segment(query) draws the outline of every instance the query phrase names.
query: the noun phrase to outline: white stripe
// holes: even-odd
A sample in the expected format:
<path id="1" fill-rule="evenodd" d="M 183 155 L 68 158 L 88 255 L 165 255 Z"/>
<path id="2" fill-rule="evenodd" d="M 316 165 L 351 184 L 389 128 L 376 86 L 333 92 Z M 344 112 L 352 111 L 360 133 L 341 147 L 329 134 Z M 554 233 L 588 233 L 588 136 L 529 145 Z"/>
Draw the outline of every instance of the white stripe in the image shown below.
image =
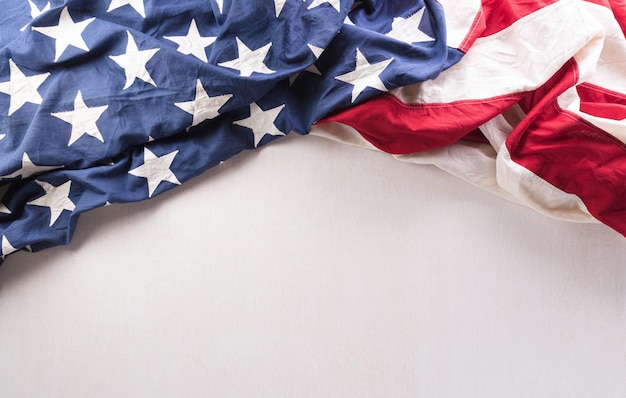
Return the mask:
<path id="1" fill-rule="evenodd" d="M 507 28 L 490 36 L 478 39 L 458 64 L 443 72 L 434 80 L 393 90 L 393 94 L 405 102 L 414 103 L 444 103 L 456 101 L 488 98 L 535 89 L 543 84 L 571 58 L 587 45 L 597 46 L 596 40 L 603 35 L 603 27 L 586 12 L 584 6 L 578 0 L 564 0 L 543 8 L 517 21 Z"/>
<path id="2" fill-rule="evenodd" d="M 458 141 L 445 147 L 433 150 L 416 153 L 399 155 L 392 155 L 397 159 L 404 162 L 423 165 L 432 165 L 485 190 L 510 201 L 521 204 L 519 200 L 498 185 L 496 177 L 496 161 L 497 153 L 490 145 L 482 144 L 466 141 Z"/>
<path id="3" fill-rule="evenodd" d="M 438 0 L 443 8 L 445 13 L 447 37 L 447 46 L 454 48 L 459 48 L 468 35 L 471 34 L 470 30 L 477 15 L 481 11 L 481 0 Z"/>
<path id="4" fill-rule="evenodd" d="M 310 135 L 319 136 L 346 144 L 363 148 L 375 150 L 379 151 L 379 149 L 377 148 L 368 141 L 355 129 L 350 126 L 336 122 L 332 122 L 330 123 L 324 123 L 320 125 L 313 125 L 310 130 Z"/>
<path id="5" fill-rule="evenodd" d="M 497 184 L 509 192 L 524 204 L 543 214 L 559 219 L 578 222 L 599 222 L 591 216 L 584 203 L 578 196 L 564 192 L 512 160 L 507 148 L 503 145 L 498 154 L 496 165 Z"/>

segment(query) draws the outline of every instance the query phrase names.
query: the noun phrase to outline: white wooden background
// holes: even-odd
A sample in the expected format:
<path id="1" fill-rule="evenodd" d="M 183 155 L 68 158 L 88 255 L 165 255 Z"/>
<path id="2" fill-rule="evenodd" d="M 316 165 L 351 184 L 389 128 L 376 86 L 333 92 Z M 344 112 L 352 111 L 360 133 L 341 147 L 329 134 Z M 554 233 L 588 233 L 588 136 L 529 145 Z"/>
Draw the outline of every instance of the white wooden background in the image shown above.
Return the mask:
<path id="1" fill-rule="evenodd" d="M 0 268 L 0 397 L 586 397 L 626 397 L 626 239 L 603 226 L 556 221 L 500 199 L 433 168 L 404 164 L 383 155 L 315 138 L 295 136 L 238 157 L 182 187 L 144 203 L 112 206 L 82 216 L 73 244 L 34 254 L 17 253 Z"/>

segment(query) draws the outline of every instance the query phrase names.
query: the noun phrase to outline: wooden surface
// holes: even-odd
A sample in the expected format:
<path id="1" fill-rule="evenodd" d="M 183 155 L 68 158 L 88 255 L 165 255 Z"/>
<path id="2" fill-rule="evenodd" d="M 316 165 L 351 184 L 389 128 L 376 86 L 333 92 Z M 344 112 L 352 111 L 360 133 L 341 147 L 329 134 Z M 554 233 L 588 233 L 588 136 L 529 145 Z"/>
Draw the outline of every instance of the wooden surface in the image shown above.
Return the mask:
<path id="1" fill-rule="evenodd" d="M 603 226 L 556 221 L 488 194 L 434 168 L 404 164 L 385 156 L 312 137 L 289 137 L 258 151 L 241 155 L 184 186 L 144 203 L 112 206 L 82 216 L 72 245 L 33 254 L 15 253 L 0 269 L 0 397 L 571 397 L 626 397 L 626 239 Z"/>

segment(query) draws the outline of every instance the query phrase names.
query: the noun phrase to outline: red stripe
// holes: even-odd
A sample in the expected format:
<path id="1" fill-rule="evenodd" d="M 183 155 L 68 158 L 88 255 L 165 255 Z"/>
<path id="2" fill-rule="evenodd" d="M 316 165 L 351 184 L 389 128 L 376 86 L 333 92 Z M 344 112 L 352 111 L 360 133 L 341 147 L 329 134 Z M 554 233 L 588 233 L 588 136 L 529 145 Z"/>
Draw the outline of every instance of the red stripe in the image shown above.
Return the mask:
<path id="1" fill-rule="evenodd" d="M 581 101 L 580 108 L 581 111 L 595 116 L 616 120 L 626 119 L 626 95 L 587 83 L 583 83 L 576 88 Z"/>
<path id="2" fill-rule="evenodd" d="M 626 236 L 626 146 L 610 134 L 583 120 L 577 116 L 558 107 L 556 97 L 577 81 L 577 65 L 572 61 L 566 65 L 550 82 L 524 98 L 519 104 L 528 114 L 507 139 L 506 145 L 514 161 L 563 191 L 576 195 L 581 198 L 593 216 Z"/>
<path id="3" fill-rule="evenodd" d="M 323 119 L 318 123 L 339 122 L 353 127 L 367 140 L 382 151 L 394 154 L 404 154 L 425 151 L 446 146 L 462 138 L 482 124 L 496 116 L 521 99 L 522 94 L 495 97 L 488 100 L 472 100 L 435 104 L 406 104 L 390 94 L 375 97 L 365 102 Z"/>
<path id="4" fill-rule="evenodd" d="M 529 15 L 538 10 L 549 5 L 557 2 L 559 0 L 483 0 L 483 9 L 487 23 L 484 31 L 481 36 L 488 36 L 503 30 L 522 18 Z"/>

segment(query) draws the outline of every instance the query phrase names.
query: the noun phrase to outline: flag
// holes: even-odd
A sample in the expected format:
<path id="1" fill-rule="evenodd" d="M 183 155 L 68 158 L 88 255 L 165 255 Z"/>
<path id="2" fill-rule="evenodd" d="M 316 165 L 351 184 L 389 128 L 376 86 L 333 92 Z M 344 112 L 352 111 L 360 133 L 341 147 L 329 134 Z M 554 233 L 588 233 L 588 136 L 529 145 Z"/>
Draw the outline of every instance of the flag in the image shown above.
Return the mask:
<path id="1" fill-rule="evenodd" d="M 431 0 L 404 1 L 370 0 L 354 2 L 350 0 L 119 0 L 0 0 L 3 15 L 0 25 L 0 230 L 2 259 L 19 249 L 37 251 L 70 241 L 80 213 L 111 204 L 145 200 L 177 186 L 242 151 L 258 148 L 290 133 L 308 134 L 312 125 L 325 116 L 352 107 L 380 93 L 432 79 L 461 59 L 473 40 L 480 2 L 471 0 L 456 4 Z"/>
<path id="2" fill-rule="evenodd" d="M 313 134 L 391 154 L 402 161 L 437 166 L 485 189 L 554 217 L 574 221 L 601 222 L 626 235 L 626 75 L 626 2 L 622 0 L 462 0 L 389 1 L 385 0 L 178 0 L 105 0 L 97 2 L 74 0 L 0 0 L 4 12 L 0 30 L 0 215 L 1 259 L 18 250 L 39 250 L 69 242 L 81 213 L 110 204 L 145 200 L 176 187 L 241 152 L 261 147 L 290 133 Z"/>
<path id="3" fill-rule="evenodd" d="M 477 29 L 482 30 L 461 61 L 440 74 L 436 79 L 399 88 L 323 118 L 313 129 L 312 133 L 356 145 L 393 154 L 400 160 L 421 164 L 433 164 L 483 188 L 556 218 L 584 222 L 602 222 L 626 236 L 626 39 L 626 3 L 622 0 L 505 1 L 483 0 Z"/>

